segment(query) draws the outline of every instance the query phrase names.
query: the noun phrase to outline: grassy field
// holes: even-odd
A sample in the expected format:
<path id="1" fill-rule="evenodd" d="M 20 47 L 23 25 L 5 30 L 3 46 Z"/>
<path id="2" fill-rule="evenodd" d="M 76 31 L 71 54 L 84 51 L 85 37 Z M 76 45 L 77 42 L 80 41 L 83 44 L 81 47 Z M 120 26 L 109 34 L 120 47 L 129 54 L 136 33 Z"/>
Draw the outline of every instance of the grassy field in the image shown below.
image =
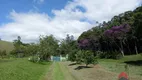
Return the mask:
<path id="1" fill-rule="evenodd" d="M 0 41 L 0 50 L 6 50 L 7 53 L 14 49 L 14 46 L 12 42 L 2 41 Z"/>
<path id="2" fill-rule="evenodd" d="M 103 77 L 101 77 L 103 74 L 105 79 L 106 78 L 108 77 L 104 75 L 113 75 L 115 76 L 111 76 L 115 78 L 116 78 L 120 72 L 125 71 L 128 73 L 131 78 L 131 80 L 141 80 L 142 76 L 142 56 L 140 55 L 133 55 L 129 56 L 126 56 L 123 58 L 119 60 L 107 59 L 99 59 L 99 65 L 101 66 L 94 66 L 94 68 L 89 68 L 78 70 L 73 70 L 79 65 L 69 66 L 68 67 L 69 63 L 67 62 L 53 62 L 51 66 L 51 62 L 33 63 L 27 60 L 27 58 L 20 58 L 14 59 L 16 58 L 10 59 L 0 59 L 0 80 L 83 80 L 81 79 L 79 78 L 82 77 L 84 78 L 84 80 L 94 80 L 94 76 L 96 79 L 97 80 L 106 80 L 101 78 Z M 128 68 L 128 70 L 126 70 L 125 65 L 129 65 Z M 86 77 L 89 76 L 91 77 Z"/>
<path id="3" fill-rule="evenodd" d="M 65 77 L 63 73 L 59 64 L 60 63 L 55 62 L 57 63 L 53 63 L 56 65 L 54 65 L 53 74 L 53 80 L 65 80 Z"/>
<path id="4" fill-rule="evenodd" d="M 43 78 L 47 71 L 49 66 L 50 66 L 51 63 L 49 62 L 45 62 L 40 64 L 38 63 L 33 63 L 28 61 L 27 58 L 22 58 L 24 59 L 12 59 L 6 60 L 6 59 L 4 60 L 0 59 L 0 80 L 41 80 Z"/>
<path id="5" fill-rule="evenodd" d="M 123 71 L 125 71 L 131 76 L 142 76 L 142 56 L 140 55 L 133 55 L 129 56 L 126 56 L 123 58 L 119 60 L 107 59 L 99 59 L 99 64 L 108 70 L 114 72 L 119 73 Z"/>

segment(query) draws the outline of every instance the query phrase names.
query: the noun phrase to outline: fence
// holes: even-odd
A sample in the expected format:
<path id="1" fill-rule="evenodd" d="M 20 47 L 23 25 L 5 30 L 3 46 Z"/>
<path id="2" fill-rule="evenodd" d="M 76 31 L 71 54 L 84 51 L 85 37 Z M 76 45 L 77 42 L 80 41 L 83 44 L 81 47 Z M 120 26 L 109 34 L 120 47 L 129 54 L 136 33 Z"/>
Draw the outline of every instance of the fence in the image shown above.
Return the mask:
<path id="1" fill-rule="evenodd" d="M 51 61 L 67 61 L 68 60 L 68 56 L 67 54 L 64 58 L 61 54 L 60 56 L 51 56 Z"/>

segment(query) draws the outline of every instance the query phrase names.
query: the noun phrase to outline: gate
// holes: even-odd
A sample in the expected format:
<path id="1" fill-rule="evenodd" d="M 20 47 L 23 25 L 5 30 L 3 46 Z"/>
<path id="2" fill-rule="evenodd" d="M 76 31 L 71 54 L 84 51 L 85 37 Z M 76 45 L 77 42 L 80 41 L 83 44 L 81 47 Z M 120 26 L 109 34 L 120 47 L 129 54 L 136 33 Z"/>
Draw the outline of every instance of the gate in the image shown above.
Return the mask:
<path id="1" fill-rule="evenodd" d="M 60 61 L 60 57 L 56 56 L 53 56 L 53 61 Z"/>

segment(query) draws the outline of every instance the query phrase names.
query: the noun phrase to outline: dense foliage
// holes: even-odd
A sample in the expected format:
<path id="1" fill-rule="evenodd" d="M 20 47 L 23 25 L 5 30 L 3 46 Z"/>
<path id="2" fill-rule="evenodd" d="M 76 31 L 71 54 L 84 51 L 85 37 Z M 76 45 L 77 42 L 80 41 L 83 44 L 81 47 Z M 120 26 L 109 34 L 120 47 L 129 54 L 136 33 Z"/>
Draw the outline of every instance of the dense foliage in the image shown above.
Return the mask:
<path id="1" fill-rule="evenodd" d="M 78 63 L 85 63 L 86 65 L 97 62 L 95 58 L 111 58 L 118 59 L 126 55 L 137 54 L 141 52 L 142 52 L 142 26 L 142 6 L 141 6 L 132 11 L 128 11 L 112 18 L 111 21 L 100 23 L 100 25 L 96 26 L 91 29 L 87 31 L 82 33 L 79 37 L 78 40 L 74 40 L 74 37 L 69 35 L 66 36 L 66 39 L 64 39 L 59 42 L 53 35 L 47 36 L 40 36 L 39 42 L 35 44 L 34 43 L 30 44 L 26 44 L 21 42 L 21 38 L 19 35 L 17 39 L 13 41 L 15 48 L 11 53 L 13 55 L 17 57 L 33 56 L 31 58 L 33 62 L 39 61 L 39 59 L 42 60 L 50 60 L 51 55 L 56 56 L 61 56 L 59 55 L 66 56 L 68 55 L 68 60 L 72 61 L 76 61 Z"/>
<path id="2" fill-rule="evenodd" d="M 6 50 L 1 51 L 0 49 L 0 56 L 2 59 L 7 56 L 6 51 Z"/>
<path id="3" fill-rule="evenodd" d="M 142 18 L 142 6 L 141 6 L 132 11 L 128 11 L 126 12 L 113 17 L 110 21 L 106 22 L 100 23 L 100 25 L 96 26 L 89 30 L 82 33 L 78 39 L 79 47 L 84 50 L 91 50 L 95 53 L 96 53 L 96 51 L 100 51 L 106 53 L 106 57 L 108 52 L 108 54 L 112 53 L 112 54 L 116 52 L 116 55 L 118 52 L 122 54 L 122 56 L 126 55 L 137 54 L 141 52 L 142 52 Z"/>
<path id="4" fill-rule="evenodd" d="M 51 55 L 60 55 L 57 53 L 58 49 L 58 41 L 51 35 L 49 36 L 40 36 L 39 43 L 35 44 L 36 43 L 26 44 L 22 43 L 21 40 L 20 36 L 18 36 L 18 39 L 13 42 L 15 47 L 13 51 L 11 51 L 11 54 L 15 56 L 15 57 L 19 57 L 19 58 L 21 57 L 32 56 L 33 61 L 37 61 L 35 60 L 40 58 L 40 60 L 49 60 Z"/>

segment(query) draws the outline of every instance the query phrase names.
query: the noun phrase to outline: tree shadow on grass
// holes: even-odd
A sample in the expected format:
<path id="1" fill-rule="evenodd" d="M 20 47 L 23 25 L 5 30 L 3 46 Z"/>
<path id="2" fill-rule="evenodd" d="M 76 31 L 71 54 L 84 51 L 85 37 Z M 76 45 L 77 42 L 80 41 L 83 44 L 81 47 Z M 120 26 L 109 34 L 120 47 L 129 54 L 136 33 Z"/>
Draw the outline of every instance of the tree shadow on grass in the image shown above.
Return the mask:
<path id="1" fill-rule="evenodd" d="M 0 59 L 0 63 L 11 62 L 15 60 L 8 60 Z"/>
<path id="2" fill-rule="evenodd" d="M 136 61 L 125 61 L 124 63 L 131 65 L 140 66 L 142 66 L 142 60 L 138 60 Z"/>
<path id="3" fill-rule="evenodd" d="M 38 62 L 39 64 L 44 65 L 48 65 L 48 63 L 46 62 Z"/>
<path id="4" fill-rule="evenodd" d="M 86 68 L 92 68 L 94 67 L 86 66 L 79 66 L 77 67 L 73 70 L 78 70 Z"/>
<path id="5" fill-rule="evenodd" d="M 32 63 L 43 65 L 49 65 L 50 62 L 48 61 L 43 61 L 35 62 L 29 61 Z"/>
<path id="6" fill-rule="evenodd" d="M 72 66 L 78 64 L 76 63 L 72 63 L 67 66 Z"/>

